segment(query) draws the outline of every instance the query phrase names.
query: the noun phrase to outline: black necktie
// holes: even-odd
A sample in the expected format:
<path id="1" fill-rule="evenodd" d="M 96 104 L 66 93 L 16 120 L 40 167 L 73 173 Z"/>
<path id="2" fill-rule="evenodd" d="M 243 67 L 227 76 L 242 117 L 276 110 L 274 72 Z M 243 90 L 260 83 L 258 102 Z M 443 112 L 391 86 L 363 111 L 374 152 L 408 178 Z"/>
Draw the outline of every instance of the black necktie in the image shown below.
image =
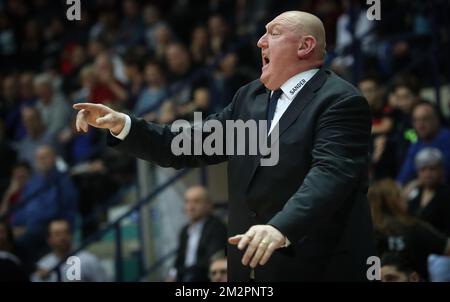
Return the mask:
<path id="1" fill-rule="evenodd" d="M 271 126 L 272 120 L 273 120 L 277 104 L 278 100 L 283 93 L 284 92 L 280 89 L 274 91 L 273 92 L 269 100 L 267 115 L 268 126 L 267 130 L 269 133 Z"/>

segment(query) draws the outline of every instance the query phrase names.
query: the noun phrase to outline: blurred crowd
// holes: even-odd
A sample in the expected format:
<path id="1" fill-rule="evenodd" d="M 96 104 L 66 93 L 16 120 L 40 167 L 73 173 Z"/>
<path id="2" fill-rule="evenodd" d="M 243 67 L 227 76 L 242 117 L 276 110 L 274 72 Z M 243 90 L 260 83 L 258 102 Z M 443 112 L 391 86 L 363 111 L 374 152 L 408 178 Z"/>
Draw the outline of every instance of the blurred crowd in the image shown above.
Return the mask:
<path id="1" fill-rule="evenodd" d="M 65 12 L 68 7 L 64 1 L 36 0 L 0 0 L 0 176 L 0 260 L 9 259 L 14 263 L 22 263 L 27 276 L 33 280 L 51 280 L 49 268 L 70 253 L 73 230 L 79 230 L 84 239 L 98 230 L 104 216 L 95 215 L 120 189 L 133 183 L 136 176 L 135 160 L 106 148 L 104 132 L 92 128 L 84 135 L 75 132 L 73 104 L 79 102 L 101 103 L 156 123 L 169 123 L 177 119 L 193 119 L 193 112 L 216 113 L 228 104 L 239 87 L 259 77 L 261 61 L 256 42 L 264 31 L 264 25 L 281 11 L 296 9 L 314 13 L 324 21 L 327 37 L 327 67 L 355 84 L 367 98 L 373 115 L 368 196 L 372 209 L 378 252 L 382 262 L 385 281 L 450 280 L 449 257 L 450 251 L 450 137 L 448 109 L 449 94 L 425 94 L 436 87 L 449 85 L 450 63 L 447 54 L 450 50 L 449 41 L 443 38 L 449 34 L 448 2 L 439 0 L 434 2 L 394 0 L 382 3 L 381 21 L 367 20 L 365 1 L 350 0 L 290 1 L 260 0 L 216 0 L 176 1 L 103 0 L 81 1 L 81 21 L 67 21 Z M 180 273 L 195 264 L 195 257 L 178 261 L 172 279 L 181 280 Z M 212 258 L 216 266 L 209 274 L 217 273 L 218 280 L 224 280 L 224 256 L 219 253 Z M 202 258 L 201 280 L 207 279 L 210 258 Z M 85 276 L 90 281 L 105 280 L 103 275 Z M 83 255 L 87 263 L 95 263 L 94 255 Z M 206 255 L 212 257 L 219 249 Z"/>

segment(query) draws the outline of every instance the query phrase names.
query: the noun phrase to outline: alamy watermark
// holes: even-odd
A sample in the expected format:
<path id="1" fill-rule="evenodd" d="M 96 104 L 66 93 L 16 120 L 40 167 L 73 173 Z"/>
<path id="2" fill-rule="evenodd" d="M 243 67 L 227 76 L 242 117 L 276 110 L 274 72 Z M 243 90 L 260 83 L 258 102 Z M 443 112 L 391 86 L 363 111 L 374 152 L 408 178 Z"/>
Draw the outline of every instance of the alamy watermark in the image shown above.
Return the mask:
<path id="1" fill-rule="evenodd" d="M 74 20 L 80 21 L 81 19 L 81 0 L 66 0 L 66 4 L 69 5 L 69 6 L 66 12 L 66 16 L 69 21 L 76 21 Z"/>
<path id="2" fill-rule="evenodd" d="M 79 257 L 75 256 L 70 256 L 66 261 L 67 268 L 66 271 L 66 279 L 69 281 L 81 281 L 81 261 Z"/>
<path id="3" fill-rule="evenodd" d="M 369 256 L 366 262 L 367 265 L 370 265 L 366 273 L 366 276 L 369 281 L 372 281 L 377 280 L 377 281 L 381 280 L 381 261 L 379 257 L 375 256 Z"/>
<path id="4" fill-rule="evenodd" d="M 377 20 L 375 21 L 380 21 L 381 19 L 381 0 L 366 0 L 366 4 L 371 6 L 367 9 L 366 15 L 368 20 L 372 21 Z"/>
<path id="5" fill-rule="evenodd" d="M 227 120 L 223 123 L 214 119 L 203 121 L 201 112 L 194 112 L 194 123 L 183 120 L 178 120 L 171 124 L 171 131 L 176 134 L 171 143 L 171 150 L 173 154 L 177 156 L 184 155 L 192 155 L 197 156 L 204 155 L 211 156 L 215 155 L 219 156 L 228 155 L 248 155 L 261 156 L 260 161 L 261 166 L 273 166 L 277 164 L 279 159 L 279 145 L 278 141 L 279 129 L 278 124 L 274 126 L 268 138 L 268 122 L 265 120 L 255 121 L 257 120 Z"/>

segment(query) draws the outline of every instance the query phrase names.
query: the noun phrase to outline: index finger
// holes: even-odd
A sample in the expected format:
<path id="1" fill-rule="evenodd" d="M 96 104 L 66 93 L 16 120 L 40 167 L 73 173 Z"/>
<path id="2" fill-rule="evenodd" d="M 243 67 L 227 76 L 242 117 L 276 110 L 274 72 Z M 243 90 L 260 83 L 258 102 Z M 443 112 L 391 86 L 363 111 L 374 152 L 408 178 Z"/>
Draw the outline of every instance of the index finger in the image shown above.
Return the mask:
<path id="1" fill-rule="evenodd" d="M 239 234 L 229 238 L 228 241 L 230 244 L 237 245 L 243 237 L 244 236 L 243 234 Z"/>
<path id="2" fill-rule="evenodd" d="M 98 104 L 88 103 L 76 103 L 78 104 L 74 104 L 73 107 L 74 109 L 79 110 L 85 109 L 87 110 L 94 109 L 98 109 L 102 107 Z"/>

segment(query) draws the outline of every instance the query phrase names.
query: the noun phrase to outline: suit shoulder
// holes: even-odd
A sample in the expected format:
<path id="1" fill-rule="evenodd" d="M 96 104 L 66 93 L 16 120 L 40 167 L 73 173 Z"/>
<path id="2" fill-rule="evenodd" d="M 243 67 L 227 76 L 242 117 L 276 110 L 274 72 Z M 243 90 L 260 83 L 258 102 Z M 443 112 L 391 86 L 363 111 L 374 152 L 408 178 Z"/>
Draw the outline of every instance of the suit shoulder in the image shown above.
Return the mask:
<path id="1" fill-rule="evenodd" d="M 355 106 L 362 106 L 368 108 L 369 106 L 367 101 L 358 89 L 353 85 L 340 77 L 333 72 L 327 70 L 327 80 L 318 92 L 318 98 L 319 96 L 318 105 L 320 107 L 325 106 L 326 109 L 333 104 L 345 102 L 345 103 L 349 102 Z"/>
<path id="2" fill-rule="evenodd" d="M 349 82 L 331 71 L 328 71 L 329 75 L 328 79 L 325 84 L 323 88 L 331 89 L 342 96 L 342 98 L 346 98 L 352 96 L 358 96 L 363 97 L 359 89 Z"/>
<path id="3" fill-rule="evenodd" d="M 242 94 L 246 94 L 246 95 L 255 93 L 266 89 L 262 82 L 258 79 L 257 79 L 247 84 L 242 86 L 239 90 L 240 93 Z"/>

